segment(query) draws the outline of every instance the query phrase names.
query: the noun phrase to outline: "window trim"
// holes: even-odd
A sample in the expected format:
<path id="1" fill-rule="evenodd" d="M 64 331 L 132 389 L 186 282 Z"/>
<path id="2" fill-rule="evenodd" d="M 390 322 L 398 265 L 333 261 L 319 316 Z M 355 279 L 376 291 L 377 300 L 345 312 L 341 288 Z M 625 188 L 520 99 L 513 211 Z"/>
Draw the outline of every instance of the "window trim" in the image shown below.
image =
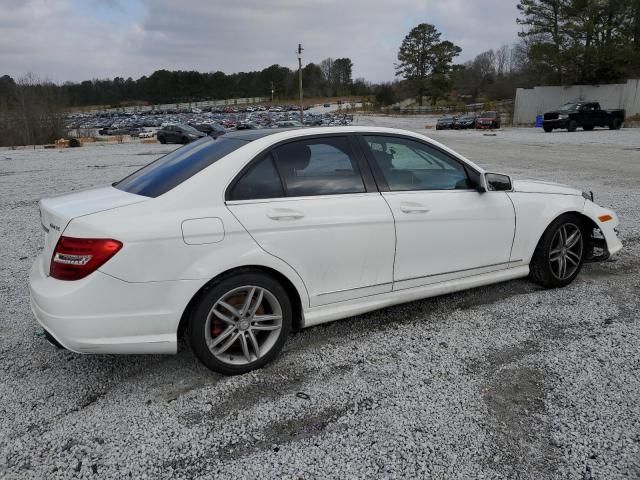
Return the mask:
<path id="1" fill-rule="evenodd" d="M 243 174 L 239 176 L 237 180 L 229 190 L 229 195 L 231 196 L 236 187 L 245 176 L 247 175 L 262 162 L 268 159 L 271 163 L 272 168 L 276 173 L 282 191 L 285 197 L 273 197 L 249 199 L 236 199 L 230 201 L 241 202 L 246 202 L 262 200 L 269 200 L 273 198 L 286 198 L 286 188 L 278 168 L 274 152 L 268 152 L 258 157 L 249 168 L 247 168 Z"/>
<path id="2" fill-rule="evenodd" d="M 375 182 L 373 173 L 370 168 L 369 164 L 361 147 L 355 138 L 354 132 L 343 132 L 339 133 L 306 135 L 282 140 L 269 146 L 257 154 L 248 162 L 243 167 L 234 177 L 225 189 L 224 199 L 225 203 L 232 202 L 242 202 L 246 203 L 271 201 L 282 199 L 294 199 L 335 197 L 341 195 L 361 195 L 379 191 Z M 359 174 L 363 183 L 364 191 L 362 192 L 327 194 L 298 196 L 287 196 L 287 191 L 286 184 L 280 171 L 278 165 L 276 149 L 287 144 L 302 141 L 306 141 L 330 138 L 336 137 L 345 138 L 347 141 L 353 158 L 359 171 Z M 275 168 L 280 179 L 285 197 L 280 197 L 257 199 L 234 200 L 231 195 L 235 186 L 244 175 L 258 162 L 269 154 L 272 156 Z"/>
<path id="3" fill-rule="evenodd" d="M 380 192 L 398 193 L 421 192 L 446 192 L 469 191 L 478 191 L 478 187 L 467 189 L 426 189 L 404 190 L 391 190 L 375 158 L 374 158 L 368 143 L 364 137 L 368 136 L 385 137 L 393 139 L 397 139 L 413 141 L 432 149 L 458 164 L 463 168 L 468 178 L 472 181 L 472 177 L 469 172 L 475 173 L 479 177 L 482 173 L 472 167 L 465 162 L 439 147 L 423 140 L 409 135 L 381 133 L 375 132 L 358 132 L 356 135 L 374 176 Z"/>

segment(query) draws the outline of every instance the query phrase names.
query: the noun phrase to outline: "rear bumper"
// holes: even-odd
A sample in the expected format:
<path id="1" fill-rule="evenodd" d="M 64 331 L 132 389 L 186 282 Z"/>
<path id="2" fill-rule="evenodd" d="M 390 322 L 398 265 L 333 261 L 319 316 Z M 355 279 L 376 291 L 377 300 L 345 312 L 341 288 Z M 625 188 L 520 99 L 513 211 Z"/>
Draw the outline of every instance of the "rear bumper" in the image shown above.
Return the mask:
<path id="1" fill-rule="evenodd" d="M 29 281 L 31 308 L 39 324 L 63 347 L 78 353 L 125 354 L 169 354 L 177 352 L 177 332 L 179 321 L 189 300 L 198 289 L 200 282 L 194 281 L 153 282 L 145 283 L 128 283 L 97 271 L 85 278 L 77 281 L 62 281 L 46 276 L 39 256 L 31 269 Z"/>
<path id="2" fill-rule="evenodd" d="M 476 129 L 497 129 L 501 127 L 498 124 L 494 123 L 486 124 L 482 124 L 478 123 L 476 126 Z"/>

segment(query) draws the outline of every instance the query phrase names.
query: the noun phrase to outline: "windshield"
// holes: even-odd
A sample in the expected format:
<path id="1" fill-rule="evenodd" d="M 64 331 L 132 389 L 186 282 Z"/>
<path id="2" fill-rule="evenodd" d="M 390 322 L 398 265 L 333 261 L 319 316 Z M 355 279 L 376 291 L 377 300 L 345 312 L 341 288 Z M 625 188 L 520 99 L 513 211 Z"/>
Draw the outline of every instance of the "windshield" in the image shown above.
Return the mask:
<path id="1" fill-rule="evenodd" d="M 582 104 L 572 103 L 567 103 L 563 105 L 562 105 L 559 110 L 564 111 L 571 111 L 569 112 L 577 111 L 581 105 Z"/>
<path id="2" fill-rule="evenodd" d="M 484 112 L 482 113 L 481 113 L 480 117 L 485 118 L 495 118 L 496 116 L 496 112 Z"/>
<path id="3" fill-rule="evenodd" d="M 113 185 L 116 188 L 131 193 L 155 198 L 165 193 L 194 175 L 247 143 L 243 140 L 221 137 L 215 138 L 208 136 L 181 147 L 149 164 Z"/>

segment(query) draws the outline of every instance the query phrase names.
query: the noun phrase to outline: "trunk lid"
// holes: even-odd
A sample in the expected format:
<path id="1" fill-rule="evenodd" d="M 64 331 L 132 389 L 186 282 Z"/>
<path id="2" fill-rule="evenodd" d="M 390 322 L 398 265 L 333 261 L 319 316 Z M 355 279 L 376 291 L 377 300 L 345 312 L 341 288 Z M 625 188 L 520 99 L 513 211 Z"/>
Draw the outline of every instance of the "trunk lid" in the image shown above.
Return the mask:
<path id="1" fill-rule="evenodd" d="M 57 242 L 71 220 L 75 218 L 148 200 L 149 198 L 122 191 L 110 186 L 106 186 L 40 200 L 39 205 L 41 223 L 45 233 L 44 247 L 42 257 L 42 264 L 43 270 L 48 276 L 52 256 Z"/>

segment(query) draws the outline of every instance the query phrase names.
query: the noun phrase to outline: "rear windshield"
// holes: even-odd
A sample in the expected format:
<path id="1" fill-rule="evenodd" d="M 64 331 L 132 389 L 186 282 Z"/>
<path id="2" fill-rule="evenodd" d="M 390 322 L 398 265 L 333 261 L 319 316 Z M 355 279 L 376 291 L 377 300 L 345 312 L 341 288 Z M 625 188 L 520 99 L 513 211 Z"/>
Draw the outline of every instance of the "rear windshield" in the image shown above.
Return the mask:
<path id="1" fill-rule="evenodd" d="M 242 146 L 248 143 L 244 140 L 221 137 L 216 138 L 210 137 L 205 137 L 199 140 L 179 148 L 149 164 L 113 185 L 114 187 L 129 193 L 155 198 L 167 192 L 205 168 Z"/>

